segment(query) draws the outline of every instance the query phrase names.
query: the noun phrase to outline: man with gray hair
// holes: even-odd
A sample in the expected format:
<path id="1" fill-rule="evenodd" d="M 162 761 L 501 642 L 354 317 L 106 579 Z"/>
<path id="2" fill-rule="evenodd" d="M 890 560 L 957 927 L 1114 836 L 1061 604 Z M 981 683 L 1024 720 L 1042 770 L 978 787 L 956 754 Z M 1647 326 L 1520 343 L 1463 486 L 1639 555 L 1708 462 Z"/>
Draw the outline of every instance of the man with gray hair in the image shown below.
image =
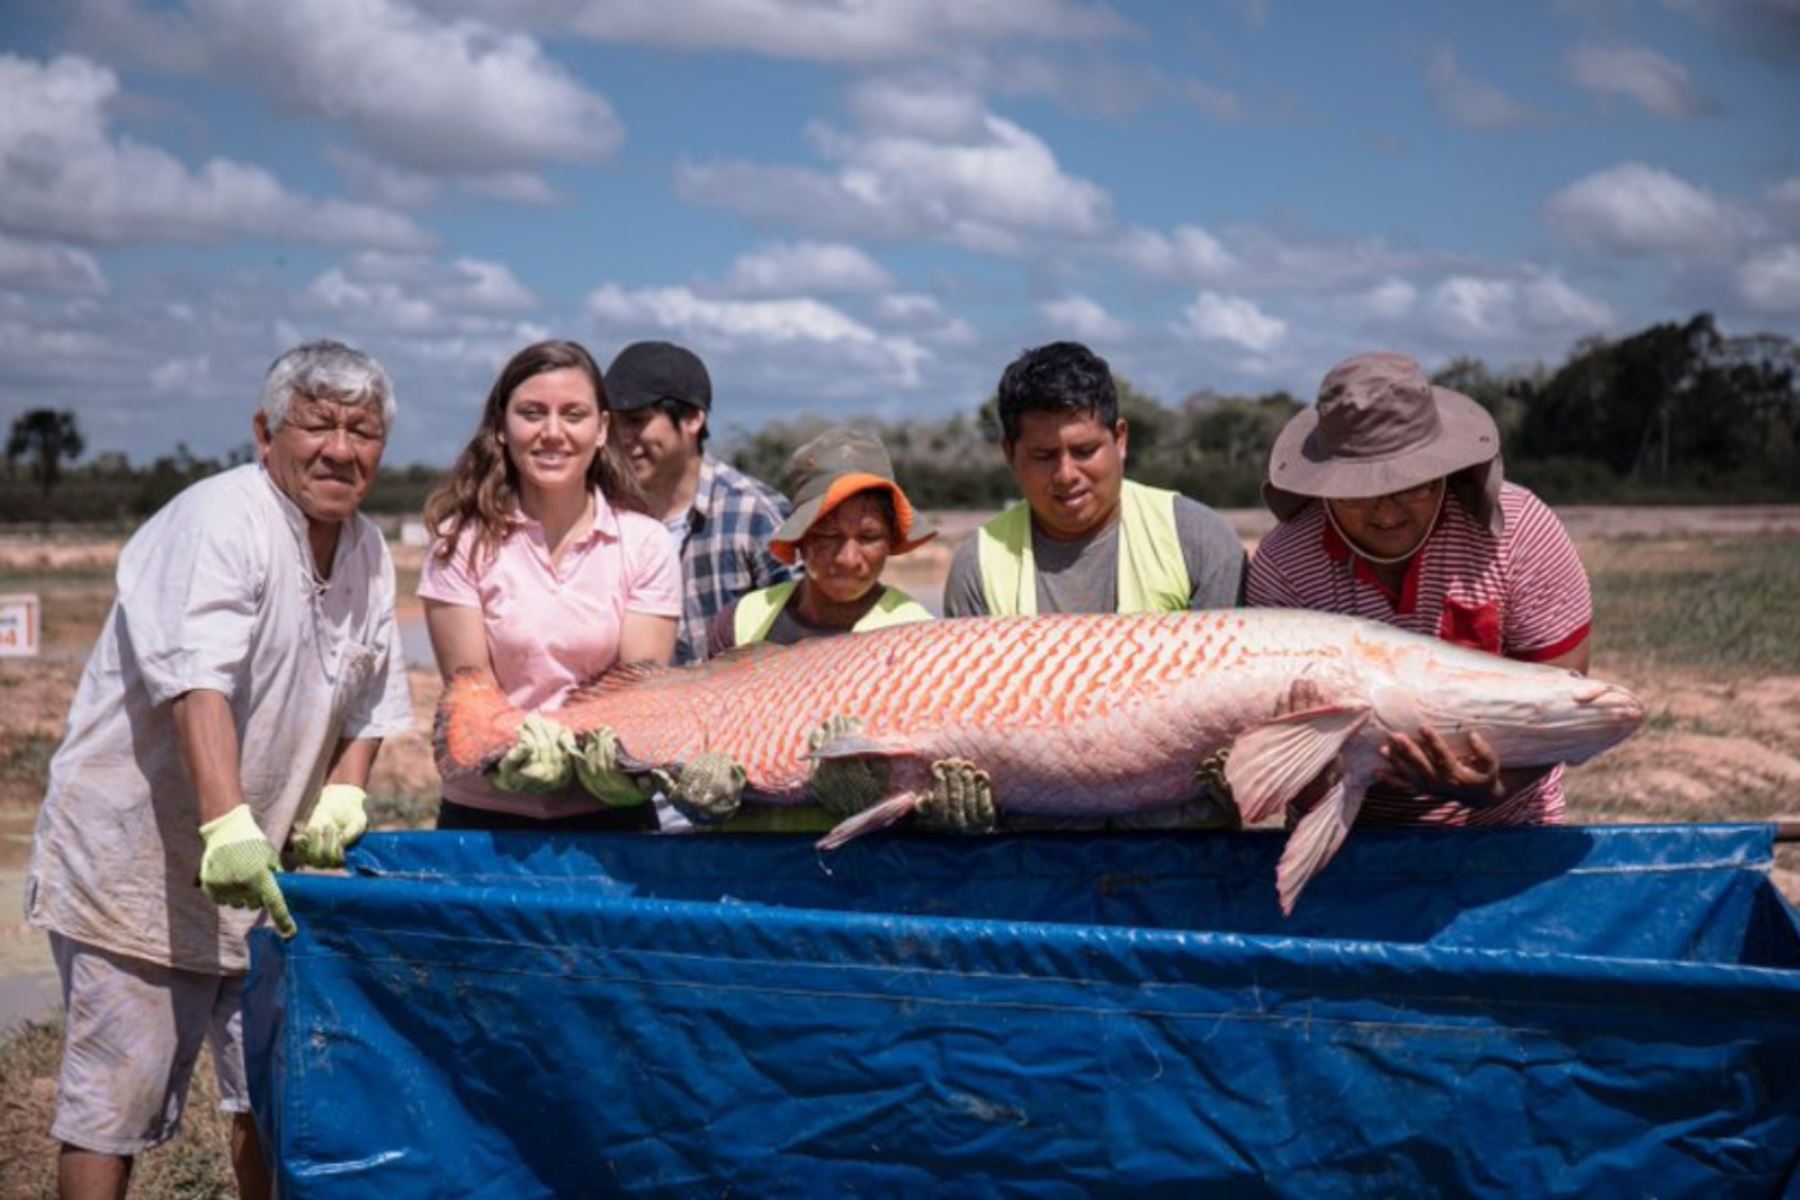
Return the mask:
<path id="1" fill-rule="evenodd" d="M 295 931 L 275 877 L 284 842 L 303 865 L 335 866 L 366 827 L 363 792 L 381 739 L 411 727 L 411 708 L 394 618 L 394 570 L 380 531 L 357 511 L 373 481 L 396 410 L 389 377 L 372 358 L 337 342 L 315 341 L 288 350 L 271 365 L 252 424 L 259 461 L 215 475 L 184 490 L 135 533 L 119 555 L 116 599 L 78 687 L 37 826 L 26 888 L 26 915 L 50 936 L 67 1016 L 53 1134 L 62 1144 L 58 1176 L 63 1197 L 124 1196 L 134 1155 L 174 1136 L 201 1041 L 211 1043 L 224 1109 L 235 1114 L 232 1155 L 241 1196 L 268 1195 L 268 1174 L 249 1114 L 240 1013 L 248 931 L 264 912 L 284 937 Z"/>

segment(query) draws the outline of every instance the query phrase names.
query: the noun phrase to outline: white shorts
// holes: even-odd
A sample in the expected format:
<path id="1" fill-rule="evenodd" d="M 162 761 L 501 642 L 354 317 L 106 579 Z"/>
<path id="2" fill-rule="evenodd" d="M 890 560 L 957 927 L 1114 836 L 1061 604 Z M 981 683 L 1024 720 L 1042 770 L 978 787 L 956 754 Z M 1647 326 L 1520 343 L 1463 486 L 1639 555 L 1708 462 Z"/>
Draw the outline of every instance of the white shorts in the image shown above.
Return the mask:
<path id="1" fill-rule="evenodd" d="M 210 1043 L 221 1093 L 220 1109 L 234 1113 L 250 1112 L 245 1076 L 241 1007 L 244 978 L 186 971 L 118 954 L 50 932 L 51 947 L 60 975 L 65 1013 L 63 1054 L 51 1137 L 69 1145 L 103 1154 L 132 1156 L 171 1139 L 176 1131 L 202 1041 Z"/>

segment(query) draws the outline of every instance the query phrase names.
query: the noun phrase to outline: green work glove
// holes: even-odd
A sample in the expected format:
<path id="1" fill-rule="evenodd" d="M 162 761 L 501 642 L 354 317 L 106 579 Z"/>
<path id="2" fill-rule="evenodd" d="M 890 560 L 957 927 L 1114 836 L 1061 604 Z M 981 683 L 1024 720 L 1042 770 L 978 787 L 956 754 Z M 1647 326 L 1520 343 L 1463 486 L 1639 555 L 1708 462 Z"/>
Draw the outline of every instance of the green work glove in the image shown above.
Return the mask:
<path id="1" fill-rule="evenodd" d="M 886 760 L 877 756 L 816 760 L 810 782 L 815 797 L 828 812 L 841 818 L 855 815 L 886 797 L 890 786 L 890 770 Z M 809 749 L 814 752 L 833 741 L 860 733 L 863 725 L 860 719 L 846 716 L 833 716 L 808 736 Z"/>
<path id="2" fill-rule="evenodd" d="M 365 810 L 366 792 L 360 787 L 348 784 L 328 784 L 322 790 L 310 814 L 292 837 L 295 859 L 302 865 L 319 868 L 338 868 L 344 866 L 346 850 L 363 835 L 369 825 Z"/>
<path id="3" fill-rule="evenodd" d="M 575 743 L 569 730 L 557 722 L 534 714 L 525 718 L 513 747 L 509 749 L 495 769 L 493 783 L 499 790 L 515 793 L 545 793 L 559 791 L 573 782 Z"/>
<path id="4" fill-rule="evenodd" d="M 626 807 L 642 804 L 649 798 L 633 777 L 618 768 L 619 741 L 611 729 L 603 727 L 580 736 L 575 743 L 573 768 L 576 779 L 589 794 L 611 806 Z"/>
<path id="5" fill-rule="evenodd" d="M 1223 748 L 1204 758 L 1195 772 L 1194 780 L 1203 792 L 1208 793 L 1221 802 L 1235 807 L 1235 800 L 1230 784 L 1226 777 L 1226 769 L 1230 748 Z"/>
<path id="6" fill-rule="evenodd" d="M 268 910 L 278 934 L 288 939 L 298 932 L 275 878 L 279 856 L 256 822 L 247 804 L 239 804 L 222 816 L 200 827 L 204 848 L 199 877 L 207 896 L 218 904 L 235 908 Z"/>
<path id="7" fill-rule="evenodd" d="M 917 809 L 920 820 L 928 827 L 939 831 L 972 834 L 993 832 L 998 825 L 990 775 L 972 762 L 957 757 L 935 761 L 931 767 L 933 784 L 930 796 Z"/>
<path id="8" fill-rule="evenodd" d="M 729 819 L 738 809 L 747 780 L 746 771 L 725 752 L 704 750 L 683 766 L 676 776 L 662 770 L 652 770 L 652 778 L 682 815 L 695 824 L 716 824 Z"/>
<path id="9" fill-rule="evenodd" d="M 1107 822 L 1107 827 L 1116 830 L 1227 830 L 1241 828 L 1241 817 L 1225 774 L 1229 749 L 1220 749 L 1201 761 L 1194 776 L 1197 793 L 1179 805 L 1170 808 L 1141 813 L 1115 816 Z"/>

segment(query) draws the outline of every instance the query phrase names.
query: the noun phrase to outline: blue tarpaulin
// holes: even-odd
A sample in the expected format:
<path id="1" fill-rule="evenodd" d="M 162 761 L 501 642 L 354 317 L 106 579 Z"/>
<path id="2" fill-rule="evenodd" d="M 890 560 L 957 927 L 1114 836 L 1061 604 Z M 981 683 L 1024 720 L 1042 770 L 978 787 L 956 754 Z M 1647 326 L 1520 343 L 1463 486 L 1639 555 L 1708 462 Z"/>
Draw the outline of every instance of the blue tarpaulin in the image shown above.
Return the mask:
<path id="1" fill-rule="evenodd" d="M 352 854 L 352 875 L 283 878 L 301 933 L 289 943 L 258 932 L 246 1005 L 253 1098 L 284 1196 L 1043 1196 L 1783 1196 L 1800 1188 L 1800 919 L 1768 881 L 1773 832 L 1768 826 L 1656 826 L 1494 831 L 1358 831 L 1284 921 L 1273 897 L 1281 834 L 873 837 L 822 857 L 800 836 L 374 834 Z"/>

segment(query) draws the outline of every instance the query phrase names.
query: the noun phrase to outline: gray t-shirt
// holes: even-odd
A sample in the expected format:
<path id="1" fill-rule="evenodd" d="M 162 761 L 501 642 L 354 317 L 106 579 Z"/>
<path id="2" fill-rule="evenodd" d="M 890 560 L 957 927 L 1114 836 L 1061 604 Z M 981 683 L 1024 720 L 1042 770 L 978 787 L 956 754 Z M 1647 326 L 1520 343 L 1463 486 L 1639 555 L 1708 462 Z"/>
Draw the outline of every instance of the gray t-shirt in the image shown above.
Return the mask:
<path id="1" fill-rule="evenodd" d="M 1103 531 L 1084 541 L 1066 541 L 1045 537 L 1032 522 L 1032 548 L 1037 570 L 1037 605 L 1040 613 L 1113 612 L 1118 608 L 1118 558 L 1121 523 L 1116 520 Z M 1235 607 L 1243 604 L 1247 557 L 1241 540 L 1217 512 L 1187 497 L 1177 496 L 1173 505 L 1176 529 L 1189 579 L 1195 584 L 1188 608 L 1197 609 Z M 944 608 L 946 617 L 990 615 L 979 569 L 978 537 L 972 535 L 959 547 L 953 559 L 945 587 Z"/>

